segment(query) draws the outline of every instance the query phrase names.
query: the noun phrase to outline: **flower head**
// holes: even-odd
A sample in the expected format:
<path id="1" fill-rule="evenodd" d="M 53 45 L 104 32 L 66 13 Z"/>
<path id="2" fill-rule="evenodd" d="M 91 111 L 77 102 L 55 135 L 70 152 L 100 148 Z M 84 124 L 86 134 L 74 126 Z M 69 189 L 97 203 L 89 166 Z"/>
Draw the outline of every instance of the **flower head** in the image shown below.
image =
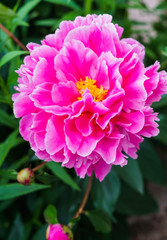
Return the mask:
<path id="1" fill-rule="evenodd" d="M 20 170 L 17 175 L 17 181 L 22 184 L 24 185 L 28 185 L 32 183 L 34 179 L 34 175 L 33 171 L 29 168 L 25 168 L 21 170 Z"/>
<path id="2" fill-rule="evenodd" d="M 60 25 L 59 29 L 53 34 L 47 35 L 45 39 L 40 44 L 30 43 L 27 46 L 30 52 L 29 56 L 25 57 L 24 63 L 17 72 L 19 75 L 17 93 L 13 95 L 14 107 L 14 112 L 16 117 L 21 118 L 20 125 L 20 132 L 24 139 L 30 142 L 31 147 L 39 158 L 48 161 L 52 161 L 61 162 L 63 166 L 70 168 L 74 167 L 78 175 L 83 179 L 86 174 L 90 176 L 93 170 L 101 182 L 108 173 L 113 165 L 126 165 L 128 156 L 134 158 L 138 158 L 136 153 L 139 148 L 139 144 L 143 141 L 143 137 L 150 137 L 158 135 L 157 113 L 154 113 L 151 104 L 156 101 L 160 100 L 161 95 L 167 92 L 167 73 L 164 71 L 157 72 L 161 65 L 156 61 L 153 66 L 145 67 L 143 63 L 145 52 L 143 45 L 131 38 L 125 38 L 121 39 L 123 29 L 116 24 L 111 23 L 112 17 L 105 14 L 103 15 L 88 15 L 85 17 L 78 17 L 73 21 L 63 21 Z"/>
<path id="3" fill-rule="evenodd" d="M 46 232 L 46 239 L 49 240 L 73 240 L 73 235 L 70 229 L 68 228 L 70 227 L 59 225 L 61 224 L 56 224 L 52 225 L 49 225 Z"/>

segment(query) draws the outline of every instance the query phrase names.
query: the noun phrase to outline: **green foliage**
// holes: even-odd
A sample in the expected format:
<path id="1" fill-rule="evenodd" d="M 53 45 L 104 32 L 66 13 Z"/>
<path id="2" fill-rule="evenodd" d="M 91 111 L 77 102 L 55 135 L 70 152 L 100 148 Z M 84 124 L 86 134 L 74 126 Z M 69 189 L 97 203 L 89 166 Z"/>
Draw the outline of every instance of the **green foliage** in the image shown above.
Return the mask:
<path id="1" fill-rule="evenodd" d="M 44 215 L 46 222 L 48 222 L 50 224 L 54 224 L 58 223 L 57 214 L 57 209 L 52 205 L 47 205 L 49 206 L 45 209 L 44 214 Z"/>
<path id="2" fill-rule="evenodd" d="M 70 224 L 73 228 L 75 240 L 102 240 L 129 240 L 129 227 L 125 217 L 145 215 L 156 212 L 158 207 L 156 202 L 147 189 L 147 181 L 162 185 L 166 185 L 165 169 L 161 160 L 167 153 L 166 147 L 167 143 L 167 95 L 163 96 L 160 102 L 154 103 L 153 106 L 159 114 L 160 120 L 159 124 L 160 134 L 152 140 L 146 140 L 140 145 L 141 149 L 138 153 L 139 156 L 137 160 L 128 159 L 128 165 L 124 167 L 114 166 L 106 178 L 101 182 L 94 178 L 90 197 L 86 205 L 84 214 L 75 219 L 73 217 L 82 200 L 86 187 L 87 179 L 81 180 L 77 177 L 74 171 L 61 167 L 59 163 L 49 162 L 35 174 L 35 183 L 28 186 L 23 186 L 16 182 L 17 171 L 26 167 L 36 167 L 41 161 L 35 157 L 28 144 L 19 136 L 18 121 L 14 118 L 11 99 L 18 76 L 15 72 L 23 62 L 23 57 L 27 52 L 21 50 L 1 29 L 0 37 L 0 157 L 0 239 L 16 240 L 45 240 L 45 234 L 47 226 L 46 222 L 53 224 L 59 221 L 64 224 Z M 72 20 L 78 15 L 84 15 L 90 13 L 95 13 L 99 14 L 108 13 L 113 15 L 113 21 L 125 28 L 123 37 L 129 37 L 133 36 L 146 46 L 146 57 L 145 64 L 150 65 L 156 60 L 160 61 L 162 70 L 167 68 L 167 34 L 165 34 L 167 21 L 167 17 L 163 10 L 167 11 L 167 5 L 165 0 L 153 11 L 159 15 L 160 19 L 152 26 L 157 34 L 153 37 L 143 30 L 136 30 L 136 26 L 144 26 L 142 22 L 132 21 L 129 17 L 128 11 L 132 8 L 150 12 L 142 1 L 134 0 L 65 0 L 2 0 L 0 4 L 0 22 L 20 40 L 25 45 L 29 42 L 40 42 L 45 35 L 53 32 L 62 20 Z"/>
<path id="3" fill-rule="evenodd" d="M 12 184 L 8 184 L 2 185 L 0 187 L 0 200 L 4 200 L 20 196 L 31 193 L 35 191 L 37 191 L 43 189 L 49 188 L 49 186 L 47 186 L 40 184 L 31 184 L 31 186 L 25 186 L 18 183 L 10 183 Z"/>
<path id="4" fill-rule="evenodd" d="M 135 160 L 129 158 L 128 160 L 128 164 L 124 167 L 121 168 L 120 166 L 115 167 L 116 171 L 120 177 L 121 178 L 134 189 L 140 193 L 143 193 L 143 178 L 142 173 L 139 167 L 138 162 L 139 161 Z"/>
<path id="5" fill-rule="evenodd" d="M 76 190 L 80 190 L 78 186 L 71 177 L 66 171 L 65 168 L 61 167 L 58 163 L 54 162 L 50 162 L 48 163 L 47 164 L 47 165 L 53 173 L 55 175 L 62 180 L 62 181 L 70 186 Z"/>
<path id="6" fill-rule="evenodd" d="M 156 202 L 152 196 L 147 192 L 141 195 L 142 194 L 138 193 L 131 188 L 126 185 L 123 185 L 122 188 L 121 194 L 118 200 L 116 207 L 116 211 L 117 211 L 122 214 L 131 215 L 129 216 L 145 215 L 153 213 L 158 211 L 158 206 Z"/>
<path id="7" fill-rule="evenodd" d="M 30 53 L 26 51 L 11 51 L 13 52 L 9 52 L 1 58 L 0 63 L 0 67 L 1 67 L 6 64 L 6 63 L 10 61 L 17 56 L 25 54 L 26 54 Z"/>
<path id="8" fill-rule="evenodd" d="M 85 213 L 86 215 L 89 219 L 93 225 L 96 231 L 98 232 L 109 233 L 111 230 L 111 221 L 109 217 L 106 212 L 105 212 L 101 210 L 94 210 L 92 211 L 86 211 Z"/>
<path id="9" fill-rule="evenodd" d="M 12 10 L 1 3 L 0 4 L 0 23 L 4 23 L 3 22 L 11 19 L 15 16 L 15 12 L 13 11 Z"/>

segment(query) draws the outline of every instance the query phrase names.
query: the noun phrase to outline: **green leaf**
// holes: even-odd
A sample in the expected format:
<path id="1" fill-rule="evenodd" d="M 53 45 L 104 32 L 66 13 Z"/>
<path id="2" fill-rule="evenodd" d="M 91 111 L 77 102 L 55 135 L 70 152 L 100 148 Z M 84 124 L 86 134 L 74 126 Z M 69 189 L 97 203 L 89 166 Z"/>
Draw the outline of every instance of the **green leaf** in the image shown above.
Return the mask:
<path id="1" fill-rule="evenodd" d="M 159 102 L 154 102 L 152 105 L 153 108 L 159 108 L 166 107 L 167 105 L 167 94 L 166 94 L 162 96 Z"/>
<path id="2" fill-rule="evenodd" d="M 45 238 L 46 234 L 46 230 L 48 225 L 46 224 L 44 225 L 38 230 L 37 231 L 34 235 L 33 234 L 32 240 L 39 240 L 37 239 L 42 240 L 46 240 L 46 236 Z"/>
<path id="3" fill-rule="evenodd" d="M 22 221 L 21 218 L 20 214 L 18 214 L 15 219 L 11 229 L 11 231 L 7 240 L 11 240 L 15 239 L 19 240 L 23 239 L 24 233 L 24 226 Z"/>
<path id="4" fill-rule="evenodd" d="M 54 18 L 55 19 L 47 19 L 39 20 L 35 22 L 35 25 L 40 26 L 44 26 L 51 27 L 59 23 L 59 20 L 58 20 Z"/>
<path id="5" fill-rule="evenodd" d="M 6 140 L 2 143 L 0 145 L 0 166 L 1 166 L 5 159 L 8 153 L 14 145 L 16 140 L 16 137 L 18 133 L 18 130 L 10 134 Z"/>
<path id="6" fill-rule="evenodd" d="M 85 214 L 89 219 L 94 227 L 96 231 L 104 233 L 109 233 L 111 230 L 111 221 L 109 217 L 106 212 L 105 212 L 101 210 L 95 210 L 91 211 L 86 211 Z"/>
<path id="7" fill-rule="evenodd" d="M 24 51 L 18 50 L 19 51 L 15 51 L 9 52 L 1 58 L 0 63 L 0 67 L 1 67 L 5 64 L 11 60 L 16 57 L 24 54 L 28 54 L 29 52 L 28 51 Z"/>
<path id="8" fill-rule="evenodd" d="M 9 20 L 16 16 L 15 12 L 11 9 L 7 7 L 1 3 L 0 4 L 0 23 L 4 22 L 5 21 Z"/>
<path id="9" fill-rule="evenodd" d="M 159 114 L 158 117 L 160 120 L 159 124 L 159 128 L 160 132 L 158 136 L 155 137 L 156 139 L 167 145 L 167 136 L 166 138 L 167 134 L 167 123 L 166 125 L 167 114 Z"/>
<path id="10" fill-rule="evenodd" d="M 55 206 L 51 205 L 47 205 L 49 206 L 45 209 L 44 214 L 45 220 L 50 224 L 54 224 L 58 223 L 57 214 L 57 208 L 56 210 Z"/>
<path id="11" fill-rule="evenodd" d="M 0 177 L 1 177 L 13 180 L 17 180 L 17 172 L 14 170 L 12 170 L 0 169 Z"/>
<path id="12" fill-rule="evenodd" d="M 10 183 L 12 184 L 8 184 L 2 185 L 0 187 L 0 200 L 4 200 L 9 199 L 16 197 L 22 196 L 33 192 L 45 189 L 51 187 L 47 185 L 37 184 L 33 183 L 33 184 L 26 186 L 23 185 L 18 183 Z"/>
<path id="13" fill-rule="evenodd" d="M 29 1 L 25 4 L 18 10 L 17 15 L 22 19 L 27 16 L 29 12 L 35 8 L 35 6 L 39 4 L 41 0 L 31 0 Z"/>
<path id="14" fill-rule="evenodd" d="M 139 193 L 143 193 L 144 189 L 143 190 L 144 186 L 143 179 L 141 171 L 137 160 L 134 160 L 130 158 L 128 160 L 128 164 L 125 166 L 124 167 L 116 166 L 114 168 L 119 176 L 130 186 L 135 190 L 139 192 Z"/>
<path id="15" fill-rule="evenodd" d="M 120 193 L 120 181 L 115 171 L 112 169 L 111 171 L 102 182 L 100 182 L 97 180 L 95 180 L 95 182 L 94 186 L 92 190 L 92 195 L 94 205 L 96 209 L 103 209 L 108 213 L 110 217 L 112 217 L 112 213 L 114 209 L 114 207 L 116 203 Z"/>
<path id="16" fill-rule="evenodd" d="M 154 149 L 154 148 L 150 141 L 149 141 L 145 139 L 143 143 L 141 145 L 141 150 L 138 155 L 139 163 L 143 176 L 147 179 L 155 183 L 165 185 L 166 183 L 165 169 L 164 169 L 158 156 Z"/>
<path id="17" fill-rule="evenodd" d="M 158 206 L 156 202 L 152 196 L 147 192 L 146 192 L 142 195 L 135 191 L 131 188 L 124 184 L 122 188 L 122 190 L 115 209 L 117 211 L 120 213 L 132 216 L 138 215 L 137 216 L 150 214 L 158 211 Z"/>
<path id="18" fill-rule="evenodd" d="M 80 10 L 81 9 L 80 6 L 73 1 L 71 0 L 45 0 L 46 2 L 50 2 L 50 3 L 62 5 L 76 10 Z"/>
<path id="19" fill-rule="evenodd" d="M 13 118 L 13 115 L 9 115 L 4 111 L 0 109 L 0 123 L 12 128 L 16 129 L 18 127 L 18 123 L 16 119 Z"/>
<path id="20" fill-rule="evenodd" d="M 163 49 L 162 54 L 167 57 L 167 46 Z"/>
<path id="21" fill-rule="evenodd" d="M 46 164 L 47 166 L 53 173 L 55 175 L 65 183 L 67 184 L 76 190 L 80 191 L 78 190 L 80 190 L 78 186 L 67 172 L 65 169 L 66 168 L 61 167 L 58 163 L 54 162 L 49 162 Z"/>

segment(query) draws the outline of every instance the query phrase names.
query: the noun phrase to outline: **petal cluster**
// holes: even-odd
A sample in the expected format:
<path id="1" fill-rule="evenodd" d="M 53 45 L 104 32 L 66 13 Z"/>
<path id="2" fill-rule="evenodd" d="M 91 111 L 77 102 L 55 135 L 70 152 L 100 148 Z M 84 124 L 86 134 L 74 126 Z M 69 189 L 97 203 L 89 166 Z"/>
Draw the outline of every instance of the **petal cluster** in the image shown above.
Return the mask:
<path id="1" fill-rule="evenodd" d="M 52 224 L 54 225 L 49 225 L 47 229 L 46 235 L 46 239 L 49 240 L 73 240 L 73 235 L 71 231 L 68 226 L 63 226 L 60 224 Z"/>
<path id="2" fill-rule="evenodd" d="M 158 62 L 149 67 L 145 67 L 143 61 L 145 53 L 144 46 L 132 38 L 125 38 L 121 39 L 123 29 L 117 25 L 112 23 L 112 16 L 105 14 L 103 15 L 88 15 L 85 17 L 78 17 L 73 21 L 63 21 L 54 34 L 47 35 L 45 39 L 41 41 L 41 44 L 29 43 L 27 46 L 30 52 L 29 56 L 25 57 L 24 63 L 17 72 L 19 73 L 17 92 L 13 96 L 15 117 L 20 118 L 20 132 L 24 139 L 30 142 L 31 147 L 39 158 L 48 161 L 62 162 L 62 166 L 69 168 L 75 168 L 77 174 L 83 179 L 86 174 L 90 176 L 93 170 L 101 182 L 108 173 L 113 165 L 126 165 L 128 156 L 133 158 L 137 158 L 137 151 L 144 137 L 150 137 L 158 135 L 157 113 L 154 113 L 151 104 L 156 101 L 160 100 L 162 94 L 167 93 L 167 73 L 164 71 L 157 72 L 160 67 Z"/>

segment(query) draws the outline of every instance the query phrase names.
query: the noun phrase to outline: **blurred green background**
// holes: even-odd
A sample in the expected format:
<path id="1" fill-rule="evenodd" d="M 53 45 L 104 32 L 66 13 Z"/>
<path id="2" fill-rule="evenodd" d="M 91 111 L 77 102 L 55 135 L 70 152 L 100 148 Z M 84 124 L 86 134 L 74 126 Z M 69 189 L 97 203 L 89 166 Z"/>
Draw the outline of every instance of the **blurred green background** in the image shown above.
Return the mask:
<path id="1" fill-rule="evenodd" d="M 28 143 L 23 140 L 18 132 L 18 121 L 14 118 L 13 114 L 11 97 L 14 91 L 13 87 L 17 81 L 17 75 L 14 71 L 20 67 L 25 53 L 0 29 L 0 240 L 44 240 L 47 225 L 43 213 L 48 205 L 52 204 L 57 208 L 58 218 L 62 223 L 67 224 L 69 220 L 75 213 L 82 199 L 88 179 L 82 180 L 78 178 L 73 170 L 60 170 L 59 164 L 47 165 L 36 173 L 35 183 L 28 187 L 19 185 L 16 180 L 17 171 L 25 167 L 33 167 L 41 163 L 30 148 Z M 113 167 L 111 172 L 101 184 L 94 178 L 92 191 L 86 207 L 87 212 L 81 216 L 74 229 L 75 240 L 110 240 L 129 240 L 131 231 L 127 221 L 128 216 L 136 216 L 147 215 L 158 211 L 158 204 L 147 188 L 148 182 L 152 182 L 166 187 L 166 172 L 165 161 L 167 157 L 167 97 L 163 96 L 159 103 L 154 104 L 155 111 L 160 112 L 160 134 L 153 139 L 145 140 L 141 147 L 138 160 L 134 161 L 130 159 L 128 164 L 125 168 Z M 54 32 L 62 20 L 72 20 L 79 15 L 84 16 L 89 13 L 101 14 L 106 13 L 113 15 L 113 22 L 118 24 L 124 28 L 123 37 L 134 37 L 146 46 L 145 66 L 152 64 L 157 60 L 161 63 L 162 69 L 166 69 L 167 65 L 167 1 L 163 1 L 157 6 L 151 10 L 142 1 L 132 0 L 22 0 L 2 0 L 0 4 L 0 22 L 10 31 L 25 45 L 29 42 L 39 42 L 48 34 Z M 145 30 L 146 22 L 129 18 L 132 10 L 144 11 L 145 14 L 158 16 L 156 22 L 151 23 L 151 30 Z"/>

